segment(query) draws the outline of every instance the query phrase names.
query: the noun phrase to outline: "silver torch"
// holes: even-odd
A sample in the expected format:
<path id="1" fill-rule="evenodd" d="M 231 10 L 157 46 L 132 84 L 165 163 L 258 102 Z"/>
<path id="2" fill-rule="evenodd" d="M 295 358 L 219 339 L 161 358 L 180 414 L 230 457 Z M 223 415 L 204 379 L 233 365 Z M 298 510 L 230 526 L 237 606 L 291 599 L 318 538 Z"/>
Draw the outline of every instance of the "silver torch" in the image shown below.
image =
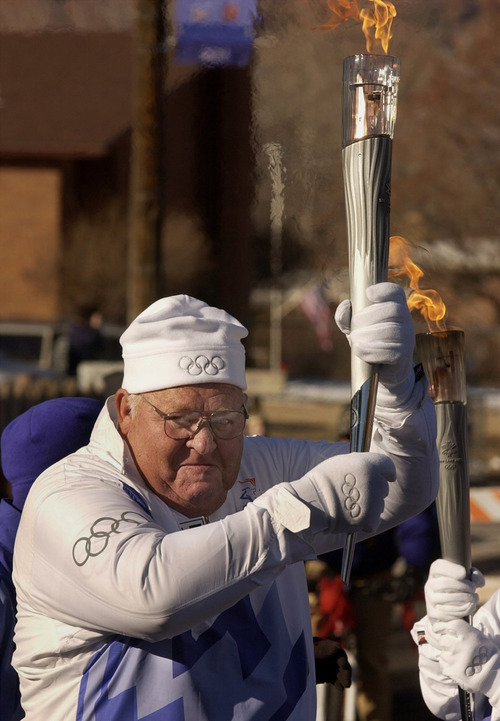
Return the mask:
<path id="1" fill-rule="evenodd" d="M 440 484 L 436 502 L 442 557 L 463 566 L 469 573 L 471 568 L 470 507 L 470 487 L 468 457 L 468 430 L 465 361 L 465 339 L 463 330 L 445 330 L 430 333 L 417 333 L 416 338 L 417 355 L 425 370 L 429 383 L 429 393 L 434 403 L 437 417 L 437 444 L 440 466 Z M 458 687 L 462 721 L 473 721 L 473 715 L 471 694 Z"/>
<path id="2" fill-rule="evenodd" d="M 350 290 L 354 328 L 356 312 L 367 305 L 366 290 L 369 286 L 386 280 L 388 267 L 392 142 L 396 118 L 400 63 L 398 58 L 386 55 L 360 54 L 345 58 L 343 65 L 342 121 L 342 154 L 348 238 Z M 370 446 L 378 380 L 378 368 L 351 354 L 351 451 L 360 452 L 368 451 Z M 355 534 L 347 534 L 341 570 L 342 580 L 348 585 L 355 546 Z"/>

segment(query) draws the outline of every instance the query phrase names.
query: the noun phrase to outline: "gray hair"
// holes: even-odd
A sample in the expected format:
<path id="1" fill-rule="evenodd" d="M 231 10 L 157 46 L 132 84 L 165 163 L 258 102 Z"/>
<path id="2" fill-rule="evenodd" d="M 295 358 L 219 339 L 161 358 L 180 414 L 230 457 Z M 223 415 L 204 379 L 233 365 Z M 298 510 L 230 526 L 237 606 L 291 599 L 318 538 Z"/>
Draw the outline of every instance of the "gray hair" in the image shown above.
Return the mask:
<path id="1" fill-rule="evenodd" d="M 131 418 L 134 418 L 136 414 L 136 410 L 141 398 L 140 394 L 129 394 L 127 398 L 128 404 L 128 405 L 130 412 Z"/>

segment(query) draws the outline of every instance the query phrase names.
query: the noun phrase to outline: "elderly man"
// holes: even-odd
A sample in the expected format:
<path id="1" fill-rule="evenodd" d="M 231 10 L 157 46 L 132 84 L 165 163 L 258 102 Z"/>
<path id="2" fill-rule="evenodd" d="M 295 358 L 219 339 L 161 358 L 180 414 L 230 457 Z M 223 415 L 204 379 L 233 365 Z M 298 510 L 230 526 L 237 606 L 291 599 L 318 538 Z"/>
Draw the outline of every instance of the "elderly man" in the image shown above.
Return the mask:
<path id="1" fill-rule="evenodd" d="M 22 702 L 28 720 L 149 721 L 314 721 L 316 700 L 313 645 L 303 560 L 343 545 L 347 532 L 359 532 L 360 538 L 398 523 L 432 503 L 438 489 L 434 407 L 426 392 L 426 379 L 412 369 L 413 327 L 402 290 L 390 283 L 369 288 L 370 307 L 357 314 L 351 331 L 349 302 L 340 304 L 336 317 L 357 355 L 382 366 L 372 453 L 348 454 L 345 444 L 244 436 L 246 389 L 243 344 L 247 331 L 232 315 L 183 294 L 158 300 L 136 318 L 122 336 L 124 364 L 123 386 L 101 412 L 88 446 L 60 462 L 37 480 L 26 505 L 16 543 L 14 576 L 18 595 L 15 665 L 21 678 Z"/>

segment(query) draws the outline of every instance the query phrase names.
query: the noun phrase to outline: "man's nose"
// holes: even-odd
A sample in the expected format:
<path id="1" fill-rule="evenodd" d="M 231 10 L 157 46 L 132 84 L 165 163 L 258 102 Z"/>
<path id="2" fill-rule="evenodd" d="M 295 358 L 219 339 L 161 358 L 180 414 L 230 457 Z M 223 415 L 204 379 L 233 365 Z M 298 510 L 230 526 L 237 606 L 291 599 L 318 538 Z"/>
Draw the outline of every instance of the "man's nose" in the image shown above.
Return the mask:
<path id="1" fill-rule="evenodd" d="M 192 437 L 188 439 L 187 444 L 201 454 L 213 451 L 216 446 L 216 440 L 207 420 L 201 419 L 199 426 Z"/>

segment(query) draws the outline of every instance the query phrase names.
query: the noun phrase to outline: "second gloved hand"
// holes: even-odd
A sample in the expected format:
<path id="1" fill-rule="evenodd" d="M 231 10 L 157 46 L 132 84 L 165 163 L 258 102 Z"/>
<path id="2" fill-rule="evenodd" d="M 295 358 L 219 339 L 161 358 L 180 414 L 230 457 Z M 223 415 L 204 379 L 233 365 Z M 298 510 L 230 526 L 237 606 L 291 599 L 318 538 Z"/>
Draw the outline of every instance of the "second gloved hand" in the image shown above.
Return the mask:
<path id="1" fill-rule="evenodd" d="M 274 521 L 293 532 L 307 531 L 320 532 L 329 530 L 336 533 L 349 533 L 357 531 L 375 532 L 379 526 L 389 488 L 389 483 L 395 480 L 396 472 L 391 458 L 375 453 L 367 452 L 344 454 L 327 459 L 313 468 L 304 477 L 294 482 L 277 484 L 255 500 L 254 504 L 267 509 Z"/>
<path id="2" fill-rule="evenodd" d="M 500 703 L 500 656 L 496 642 L 465 621 L 456 619 L 448 622 L 436 622 L 432 627 L 439 640 L 439 647 L 440 653 L 439 662 L 442 673 L 454 680 L 460 687 L 469 692 L 474 693 L 480 692 L 489 698 L 491 705 L 498 710 Z"/>
<path id="3" fill-rule="evenodd" d="M 438 559 L 431 564 L 428 579 L 424 587 L 427 616 L 432 621 L 447 621 L 457 619 L 462 619 L 474 613 L 478 602 L 477 588 L 485 585 L 485 579 L 478 569 L 473 568 L 468 579 L 465 567 L 443 559 Z"/>
<path id="4" fill-rule="evenodd" d="M 414 326 L 403 289 L 396 284 L 387 282 L 370 286 L 365 293 L 370 304 L 359 310 L 351 319 L 351 305 L 349 300 L 345 300 L 338 306 L 335 316 L 336 323 L 348 339 L 353 353 L 367 363 L 380 366 L 379 378 L 380 384 L 377 401 L 380 405 L 404 407 L 414 388 L 413 356 L 415 337 Z"/>

